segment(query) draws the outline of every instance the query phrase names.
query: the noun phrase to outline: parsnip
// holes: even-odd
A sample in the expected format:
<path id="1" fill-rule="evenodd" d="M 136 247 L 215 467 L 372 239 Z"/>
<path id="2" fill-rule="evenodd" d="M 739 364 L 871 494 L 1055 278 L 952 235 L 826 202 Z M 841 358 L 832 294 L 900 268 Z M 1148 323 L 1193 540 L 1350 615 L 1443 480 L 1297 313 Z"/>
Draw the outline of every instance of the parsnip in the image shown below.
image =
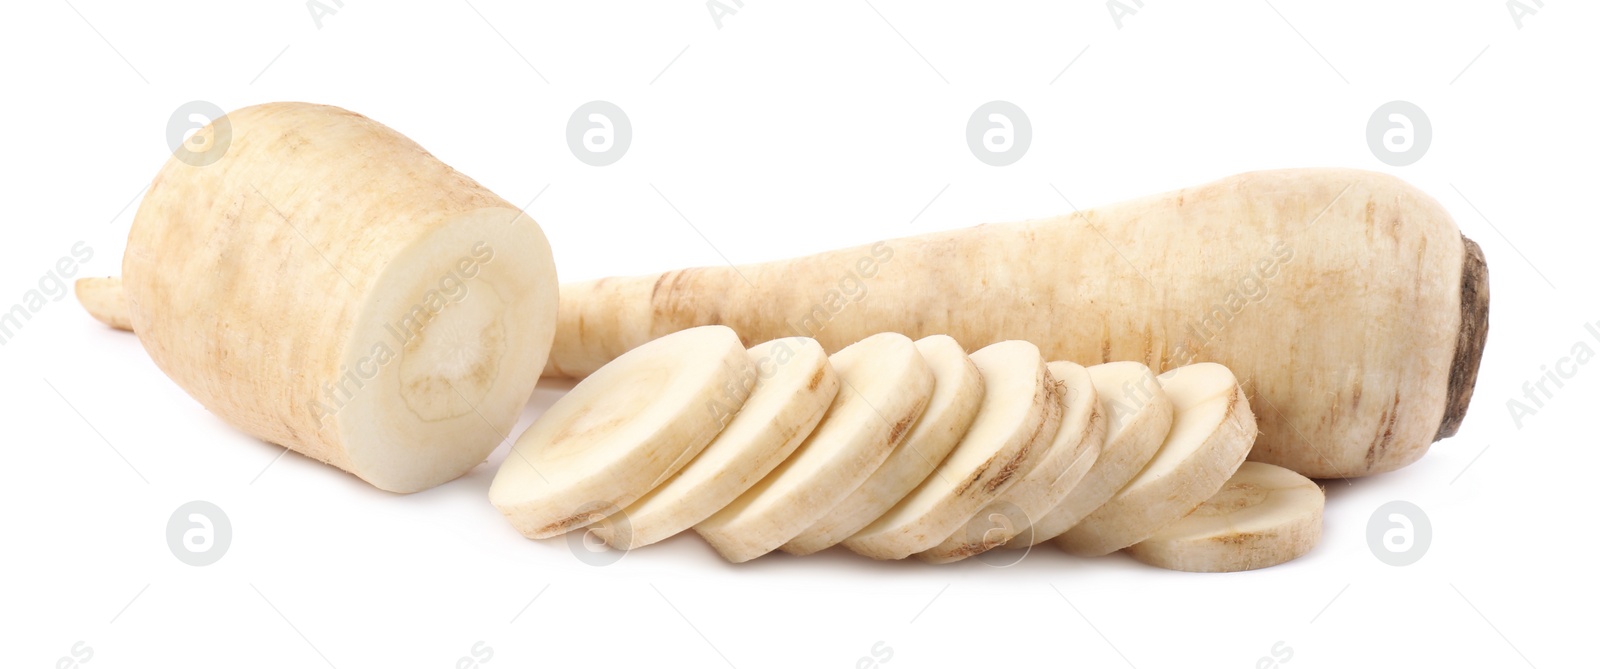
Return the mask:
<path id="1" fill-rule="evenodd" d="M 1092 467 L 1081 482 L 1069 492 L 1062 501 L 1006 544 L 1008 548 L 1021 549 L 1059 536 L 1104 504 L 1138 474 L 1157 453 L 1172 425 L 1172 406 L 1150 369 L 1138 362 L 1124 361 L 1090 366 L 1087 370 L 1098 396 L 1102 410 L 1109 418 L 1104 444 Z"/>
<path id="2" fill-rule="evenodd" d="M 934 373 L 934 390 L 927 407 L 902 443 L 866 481 L 824 517 L 780 549 L 792 554 L 803 555 L 823 550 L 844 540 L 880 516 L 923 481 L 946 456 L 972 424 L 983 398 L 983 376 L 958 343 L 948 336 L 934 335 L 918 340 L 915 345 Z"/>
<path id="3" fill-rule="evenodd" d="M 1137 560 L 1163 568 L 1195 572 L 1227 572 L 1257 569 L 1276 565 L 1304 555 L 1316 545 L 1321 536 L 1324 494 L 1318 485 L 1293 471 L 1263 463 L 1245 462 L 1221 490 L 1182 519 L 1124 550 Z"/>
<path id="4" fill-rule="evenodd" d="M 722 432 L 680 471 L 621 511 L 627 522 L 595 526 L 595 534 L 618 550 L 629 550 L 660 541 L 689 528 L 723 508 L 785 460 L 815 428 L 838 393 L 840 382 L 820 345 L 810 338 L 786 338 L 750 347 L 748 355 L 757 374 L 753 388 L 742 407 Z"/>
<path id="5" fill-rule="evenodd" d="M 1430 443 L 1455 433 L 1470 400 L 1487 327 L 1488 283 L 1482 254 L 1434 199 L 1393 176 L 1339 168 L 1257 172 L 1058 218 L 929 234 L 790 260 L 732 268 L 711 267 L 563 285 L 558 335 L 546 374 L 580 377 L 642 342 L 688 326 L 726 323 L 751 342 L 792 335 L 815 336 L 830 351 L 873 332 L 896 331 L 915 337 L 947 333 L 970 349 L 1006 339 L 1032 340 L 1049 359 L 1088 363 L 1135 359 L 1158 371 L 1207 360 L 1232 367 L 1257 407 L 1262 435 L 1252 457 L 1316 477 L 1357 476 L 1392 470 L 1420 458 Z"/>
<path id="6" fill-rule="evenodd" d="M 1065 360 L 1048 363 L 1048 371 L 1058 385 L 1063 417 L 1059 428 L 1045 453 L 1032 468 L 959 529 L 935 547 L 917 554 L 918 559 L 935 564 L 953 562 L 987 551 L 1015 539 L 1026 539 L 1033 522 L 1060 503 L 1090 470 L 1100 454 L 1106 431 L 1106 421 L 1089 374 L 1082 366 Z"/>
<path id="7" fill-rule="evenodd" d="M 524 431 L 500 467 L 489 489 L 490 500 L 523 535 L 543 539 L 594 523 L 633 502 L 691 461 L 723 428 L 748 397 L 747 380 L 756 378 L 750 359 L 735 333 L 723 326 L 707 326 L 677 332 L 629 352 L 573 388 Z"/>
<path id="8" fill-rule="evenodd" d="M 924 410 L 933 391 L 933 374 L 911 340 L 899 334 L 880 333 L 840 350 L 829 359 L 843 384 L 830 409 L 810 436 L 778 467 L 723 509 L 695 526 L 695 530 L 728 561 L 744 562 L 774 550 L 812 525 L 864 482 L 904 438 Z"/>
<path id="9" fill-rule="evenodd" d="M 384 125 L 342 109 L 299 103 L 273 103 L 230 112 L 231 141 L 215 162 L 189 164 L 181 154 L 166 162 L 143 197 L 128 240 L 121 280 L 85 279 L 78 288 L 82 301 L 98 319 L 132 329 L 158 367 L 209 411 L 256 437 L 340 467 L 385 490 L 410 493 L 453 479 L 480 463 L 510 430 L 531 394 L 555 332 L 557 283 L 549 247 L 539 227 L 521 211 Z M 214 126 L 205 127 L 199 139 L 216 142 Z"/>
<path id="10" fill-rule="evenodd" d="M 1058 388 L 1037 348 L 1029 342 L 1007 341 L 988 346 L 970 355 L 984 379 L 984 399 L 969 430 L 927 479 L 882 516 L 842 543 L 850 550 L 875 559 L 900 559 L 936 546 L 1027 472 L 1042 458 L 1060 426 L 1063 411 Z"/>
<path id="11" fill-rule="evenodd" d="M 1143 470 L 1108 502 L 1054 541 L 1069 553 L 1087 556 L 1105 555 L 1148 538 L 1163 527 L 1179 519 L 1217 492 L 1245 459 L 1257 434 L 1255 419 L 1235 376 L 1226 367 L 1213 363 L 1199 363 L 1168 371 L 1157 377 L 1163 392 L 1172 403 L 1174 415 L 1173 425 L 1159 451 Z"/>

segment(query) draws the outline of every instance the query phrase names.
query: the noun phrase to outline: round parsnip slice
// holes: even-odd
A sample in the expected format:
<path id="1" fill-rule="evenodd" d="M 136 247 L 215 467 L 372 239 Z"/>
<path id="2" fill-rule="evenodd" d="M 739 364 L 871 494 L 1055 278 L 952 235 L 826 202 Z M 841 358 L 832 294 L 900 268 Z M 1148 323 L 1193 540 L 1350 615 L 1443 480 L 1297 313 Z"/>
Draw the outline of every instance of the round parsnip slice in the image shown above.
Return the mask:
<path id="1" fill-rule="evenodd" d="M 1156 378 L 1174 408 L 1174 423 L 1159 451 L 1140 473 L 1109 501 L 1055 541 L 1066 552 L 1087 556 L 1105 555 L 1148 538 L 1163 527 L 1179 519 L 1217 492 L 1244 461 L 1257 435 L 1255 420 L 1244 394 L 1231 370 L 1216 363 L 1200 363 L 1169 370 Z"/>
<path id="2" fill-rule="evenodd" d="M 1073 490 L 1090 470 L 1100 454 L 1106 431 L 1106 423 L 1095 388 L 1086 369 L 1073 362 L 1057 361 L 1048 363 L 1047 369 L 1059 388 L 1063 414 L 1060 426 L 1042 458 L 1027 473 L 937 546 L 917 554 L 918 559 L 937 564 L 953 562 L 990 550 L 1015 538 L 1024 539 L 1034 519 L 1043 516 Z"/>
<path id="3" fill-rule="evenodd" d="M 916 347 L 933 371 L 935 381 L 933 393 L 926 409 L 902 443 L 865 482 L 821 520 L 780 548 L 787 553 L 805 555 L 826 549 L 844 540 L 879 517 L 923 481 L 946 456 L 972 424 L 983 398 L 983 377 L 959 343 L 946 335 L 933 335 L 916 341 Z"/>
<path id="4" fill-rule="evenodd" d="M 822 347 L 813 339 L 797 337 L 775 340 L 752 347 L 747 354 L 757 373 L 754 387 L 740 410 L 717 437 L 679 472 L 604 523 L 593 526 L 595 534 L 615 549 L 628 550 L 652 544 L 688 529 L 730 503 L 790 455 L 818 424 L 841 386 Z"/>
<path id="5" fill-rule="evenodd" d="M 933 391 L 933 374 L 911 340 L 897 333 L 879 333 L 836 352 L 829 360 L 843 385 L 821 422 L 788 459 L 726 507 L 695 526 L 696 531 L 726 559 L 741 563 L 772 551 L 805 530 L 861 485 L 901 442 L 925 408 Z"/>
<path id="6" fill-rule="evenodd" d="M 1097 393 L 1102 412 L 1109 417 L 1105 439 L 1099 456 L 1083 479 L 1059 504 L 1006 544 L 1007 548 L 1024 548 L 1059 536 L 1104 504 L 1130 481 L 1157 453 L 1172 425 L 1172 406 L 1149 368 L 1139 362 L 1125 361 L 1089 366 L 1087 371 Z"/>
<path id="7" fill-rule="evenodd" d="M 750 390 L 743 383 L 756 374 L 737 335 L 725 326 L 704 326 L 676 332 L 633 349 L 588 377 L 555 403 L 522 434 L 496 474 L 489 491 L 491 501 L 525 537 L 545 538 L 594 523 L 630 504 L 689 462 L 717 435 L 731 415 L 739 410 Z"/>
<path id="8" fill-rule="evenodd" d="M 936 546 L 1024 474 L 1041 458 L 1060 425 L 1062 409 L 1058 389 L 1035 345 L 1020 340 L 995 343 L 970 355 L 984 378 L 985 397 L 969 430 L 929 477 L 885 514 L 842 543 L 849 549 L 873 559 L 900 559 Z"/>
<path id="9" fill-rule="evenodd" d="M 1139 561 L 1167 569 L 1195 572 L 1230 572 L 1257 569 L 1280 564 L 1309 552 L 1321 537 L 1324 494 L 1318 485 L 1294 471 L 1265 463 L 1245 462 L 1226 483 L 1222 490 L 1181 519 L 1124 551 Z"/>

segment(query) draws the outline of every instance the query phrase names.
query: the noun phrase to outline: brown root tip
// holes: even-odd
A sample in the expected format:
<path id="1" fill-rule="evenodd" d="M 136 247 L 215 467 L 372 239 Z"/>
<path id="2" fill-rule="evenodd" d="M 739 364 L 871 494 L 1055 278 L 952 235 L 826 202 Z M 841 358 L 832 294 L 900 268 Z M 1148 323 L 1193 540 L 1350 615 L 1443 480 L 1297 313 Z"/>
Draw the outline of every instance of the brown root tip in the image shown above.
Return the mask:
<path id="1" fill-rule="evenodd" d="M 93 278 L 82 278 L 75 282 L 74 290 L 78 300 L 87 312 L 96 319 L 113 328 L 130 331 L 132 327 L 121 279 L 117 277 L 97 277 Z"/>
<path id="2" fill-rule="evenodd" d="M 1486 261 L 1479 246 L 1463 235 L 1464 255 L 1461 280 L 1461 321 L 1456 344 L 1455 354 L 1450 374 L 1444 414 L 1434 441 L 1455 435 L 1467 411 L 1473 392 L 1489 325 L 1488 316 L 1490 294 Z"/>

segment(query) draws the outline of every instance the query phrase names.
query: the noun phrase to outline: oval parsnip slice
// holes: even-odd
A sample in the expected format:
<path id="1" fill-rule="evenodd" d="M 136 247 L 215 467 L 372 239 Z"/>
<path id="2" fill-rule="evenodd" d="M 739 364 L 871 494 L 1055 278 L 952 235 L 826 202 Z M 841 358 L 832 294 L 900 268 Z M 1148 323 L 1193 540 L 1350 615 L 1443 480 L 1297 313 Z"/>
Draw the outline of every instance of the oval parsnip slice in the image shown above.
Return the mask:
<path id="1" fill-rule="evenodd" d="M 1034 465 L 1053 438 L 1061 422 L 1061 405 L 1056 387 L 1036 346 L 1024 341 L 1004 341 L 985 347 L 970 356 L 984 377 L 985 397 L 969 431 L 925 481 L 881 517 L 842 543 L 850 550 L 875 559 L 900 559 L 933 547 L 963 524 Z"/>
<path id="2" fill-rule="evenodd" d="M 1200 363 L 1169 370 L 1156 378 L 1174 408 L 1174 424 L 1157 454 L 1127 486 L 1069 531 L 1055 539 L 1058 546 L 1070 553 L 1087 556 L 1105 555 L 1148 538 L 1158 530 L 1184 516 L 1219 490 L 1248 455 L 1257 433 L 1254 417 L 1246 398 L 1232 371 L 1218 363 Z"/>
<path id="3" fill-rule="evenodd" d="M 1172 406 L 1150 369 L 1141 363 L 1126 361 L 1089 366 L 1087 371 L 1096 391 L 1102 411 L 1108 418 L 1107 431 L 1100 454 L 1084 478 L 1059 504 L 1006 544 L 1007 548 L 1020 549 L 1057 537 L 1104 504 L 1136 476 L 1158 451 L 1172 425 Z"/>
<path id="4" fill-rule="evenodd" d="M 688 529 L 723 508 L 781 463 L 806 439 L 824 415 L 841 386 L 821 346 L 814 339 L 797 337 L 771 341 L 749 348 L 748 356 L 756 372 L 755 385 L 744 404 L 724 430 L 678 473 L 624 509 L 618 518 L 593 527 L 596 535 L 615 549 L 629 550 L 651 544 Z"/>
<path id="5" fill-rule="evenodd" d="M 1124 549 L 1129 555 L 1144 563 L 1168 569 L 1195 572 L 1230 572 L 1263 568 L 1287 562 L 1310 551 L 1321 538 L 1324 493 L 1316 483 L 1289 469 L 1258 462 L 1245 462 L 1220 491 L 1183 518 L 1167 526 L 1148 539 Z"/>
<path id="6" fill-rule="evenodd" d="M 829 360 L 843 385 L 820 424 L 788 459 L 726 507 L 695 526 L 696 531 L 730 562 L 743 562 L 768 553 L 801 533 L 844 499 L 880 466 L 905 436 L 925 408 L 933 389 L 933 374 L 911 340 L 897 333 L 880 333 L 837 351 Z"/>
<path id="7" fill-rule="evenodd" d="M 953 562 L 982 553 L 1028 534 L 1034 519 L 1043 516 L 1073 490 L 1090 470 L 1100 454 L 1107 424 L 1087 369 L 1070 361 L 1048 362 L 1048 370 L 1060 390 L 1063 419 L 1043 458 L 1029 471 L 959 529 L 934 548 L 917 554 L 918 559 L 936 564 Z"/>
<path id="8" fill-rule="evenodd" d="M 674 333 L 637 347 L 590 375 L 554 404 L 522 434 L 496 474 L 489 493 L 491 501 L 525 537 L 545 538 L 594 523 L 630 504 L 689 462 L 716 436 L 730 416 L 739 410 L 749 391 L 742 384 L 754 375 L 746 350 L 732 330 L 722 326 L 703 326 Z"/>
<path id="9" fill-rule="evenodd" d="M 946 335 L 934 335 L 915 341 L 917 348 L 933 372 L 935 381 L 933 393 L 926 409 L 903 442 L 865 482 L 821 520 L 781 547 L 787 553 L 805 555 L 836 545 L 879 517 L 923 481 L 946 456 L 967 430 L 976 416 L 983 397 L 983 377 L 959 343 Z"/>

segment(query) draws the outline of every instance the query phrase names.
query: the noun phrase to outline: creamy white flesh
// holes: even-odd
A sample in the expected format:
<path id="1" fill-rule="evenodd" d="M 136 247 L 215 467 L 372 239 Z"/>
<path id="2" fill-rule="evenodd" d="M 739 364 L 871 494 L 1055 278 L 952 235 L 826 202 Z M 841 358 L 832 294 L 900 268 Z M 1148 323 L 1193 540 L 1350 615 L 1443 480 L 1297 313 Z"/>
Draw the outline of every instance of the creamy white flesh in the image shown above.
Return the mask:
<path id="1" fill-rule="evenodd" d="M 1037 348 L 1028 342 L 1010 341 L 993 344 L 970 355 L 983 376 L 986 396 L 969 430 L 929 477 L 885 514 L 842 543 L 852 551 L 877 559 L 900 559 L 937 545 L 1019 478 L 1035 462 L 1060 425 L 1061 411 L 1058 393 Z"/>
<path id="2" fill-rule="evenodd" d="M 1040 517 L 1056 505 L 1079 484 L 1098 458 L 1105 435 L 1105 423 L 1094 386 L 1085 368 L 1072 362 L 1058 361 L 1047 364 L 1050 375 L 1058 384 L 1063 412 L 1061 424 L 1043 457 L 1023 477 L 937 546 L 917 554 L 918 558 L 931 563 L 948 563 L 987 551 L 1028 533 L 1033 520 Z"/>
<path id="3" fill-rule="evenodd" d="M 727 427 L 682 470 L 623 510 L 621 517 L 593 531 L 615 549 L 627 550 L 654 543 L 688 529 L 723 508 L 788 457 L 813 430 L 837 395 L 840 383 L 820 345 L 810 338 L 787 338 L 761 344 L 749 349 L 748 355 L 757 375 L 754 387 L 743 406 Z"/>
<path id="4" fill-rule="evenodd" d="M 1103 555 L 1146 539 L 1161 528 L 1182 517 L 1217 492 L 1244 460 L 1257 434 L 1254 417 L 1232 372 L 1216 363 L 1201 363 L 1173 369 L 1157 377 L 1162 389 L 1173 405 L 1175 421 L 1158 453 L 1130 483 L 1071 530 L 1057 538 L 1057 544 L 1070 553 L 1089 556 Z"/>
<path id="5" fill-rule="evenodd" d="M 1197 572 L 1231 572 L 1269 567 L 1299 557 L 1314 548 L 1321 536 L 1324 495 L 1319 485 L 1292 471 L 1266 463 L 1246 462 L 1228 481 L 1222 490 L 1183 518 L 1163 528 L 1148 539 L 1127 548 L 1126 552 L 1139 561 L 1169 569 Z"/>
<path id="6" fill-rule="evenodd" d="M 1008 548 L 1019 549 L 1057 537 L 1104 504 L 1138 474 L 1154 456 L 1164 441 L 1172 422 L 1172 406 L 1149 367 L 1137 362 L 1113 362 L 1088 367 L 1087 371 L 1097 393 L 1102 411 L 1109 419 L 1102 449 L 1091 469 L 1060 503 L 1007 543 Z"/>
<path id="7" fill-rule="evenodd" d="M 746 351 L 733 331 L 719 325 L 688 329 L 652 341 L 620 357 L 577 385 L 524 432 L 501 466 L 490 488 L 490 501 L 527 537 L 544 538 L 593 523 L 628 505 L 686 465 L 712 440 L 744 402 L 750 389 L 742 384 L 755 376 Z"/>
<path id="8" fill-rule="evenodd" d="M 933 391 L 933 374 L 911 340 L 899 334 L 882 332 L 836 352 L 829 360 L 843 385 L 821 423 L 787 460 L 722 510 L 695 526 L 696 531 L 727 560 L 740 563 L 770 552 L 808 528 L 853 491 L 888 457 L 923 411 Z"/>
<path id="9" fill-rule="evenodd" d="M 781 547 L 786 552 L 803 555 L 826 549 L 844 540 L 880 516 L 923 481 L 945 457 L 970 427 L 983 400 L 983 378 L 960 344 L 948 336 L 934 335 L 916 341 L 917 348 L 934 373 L 934 391 L 926 409 L 903 442 L 865 482 L 817 523 Z"/>

